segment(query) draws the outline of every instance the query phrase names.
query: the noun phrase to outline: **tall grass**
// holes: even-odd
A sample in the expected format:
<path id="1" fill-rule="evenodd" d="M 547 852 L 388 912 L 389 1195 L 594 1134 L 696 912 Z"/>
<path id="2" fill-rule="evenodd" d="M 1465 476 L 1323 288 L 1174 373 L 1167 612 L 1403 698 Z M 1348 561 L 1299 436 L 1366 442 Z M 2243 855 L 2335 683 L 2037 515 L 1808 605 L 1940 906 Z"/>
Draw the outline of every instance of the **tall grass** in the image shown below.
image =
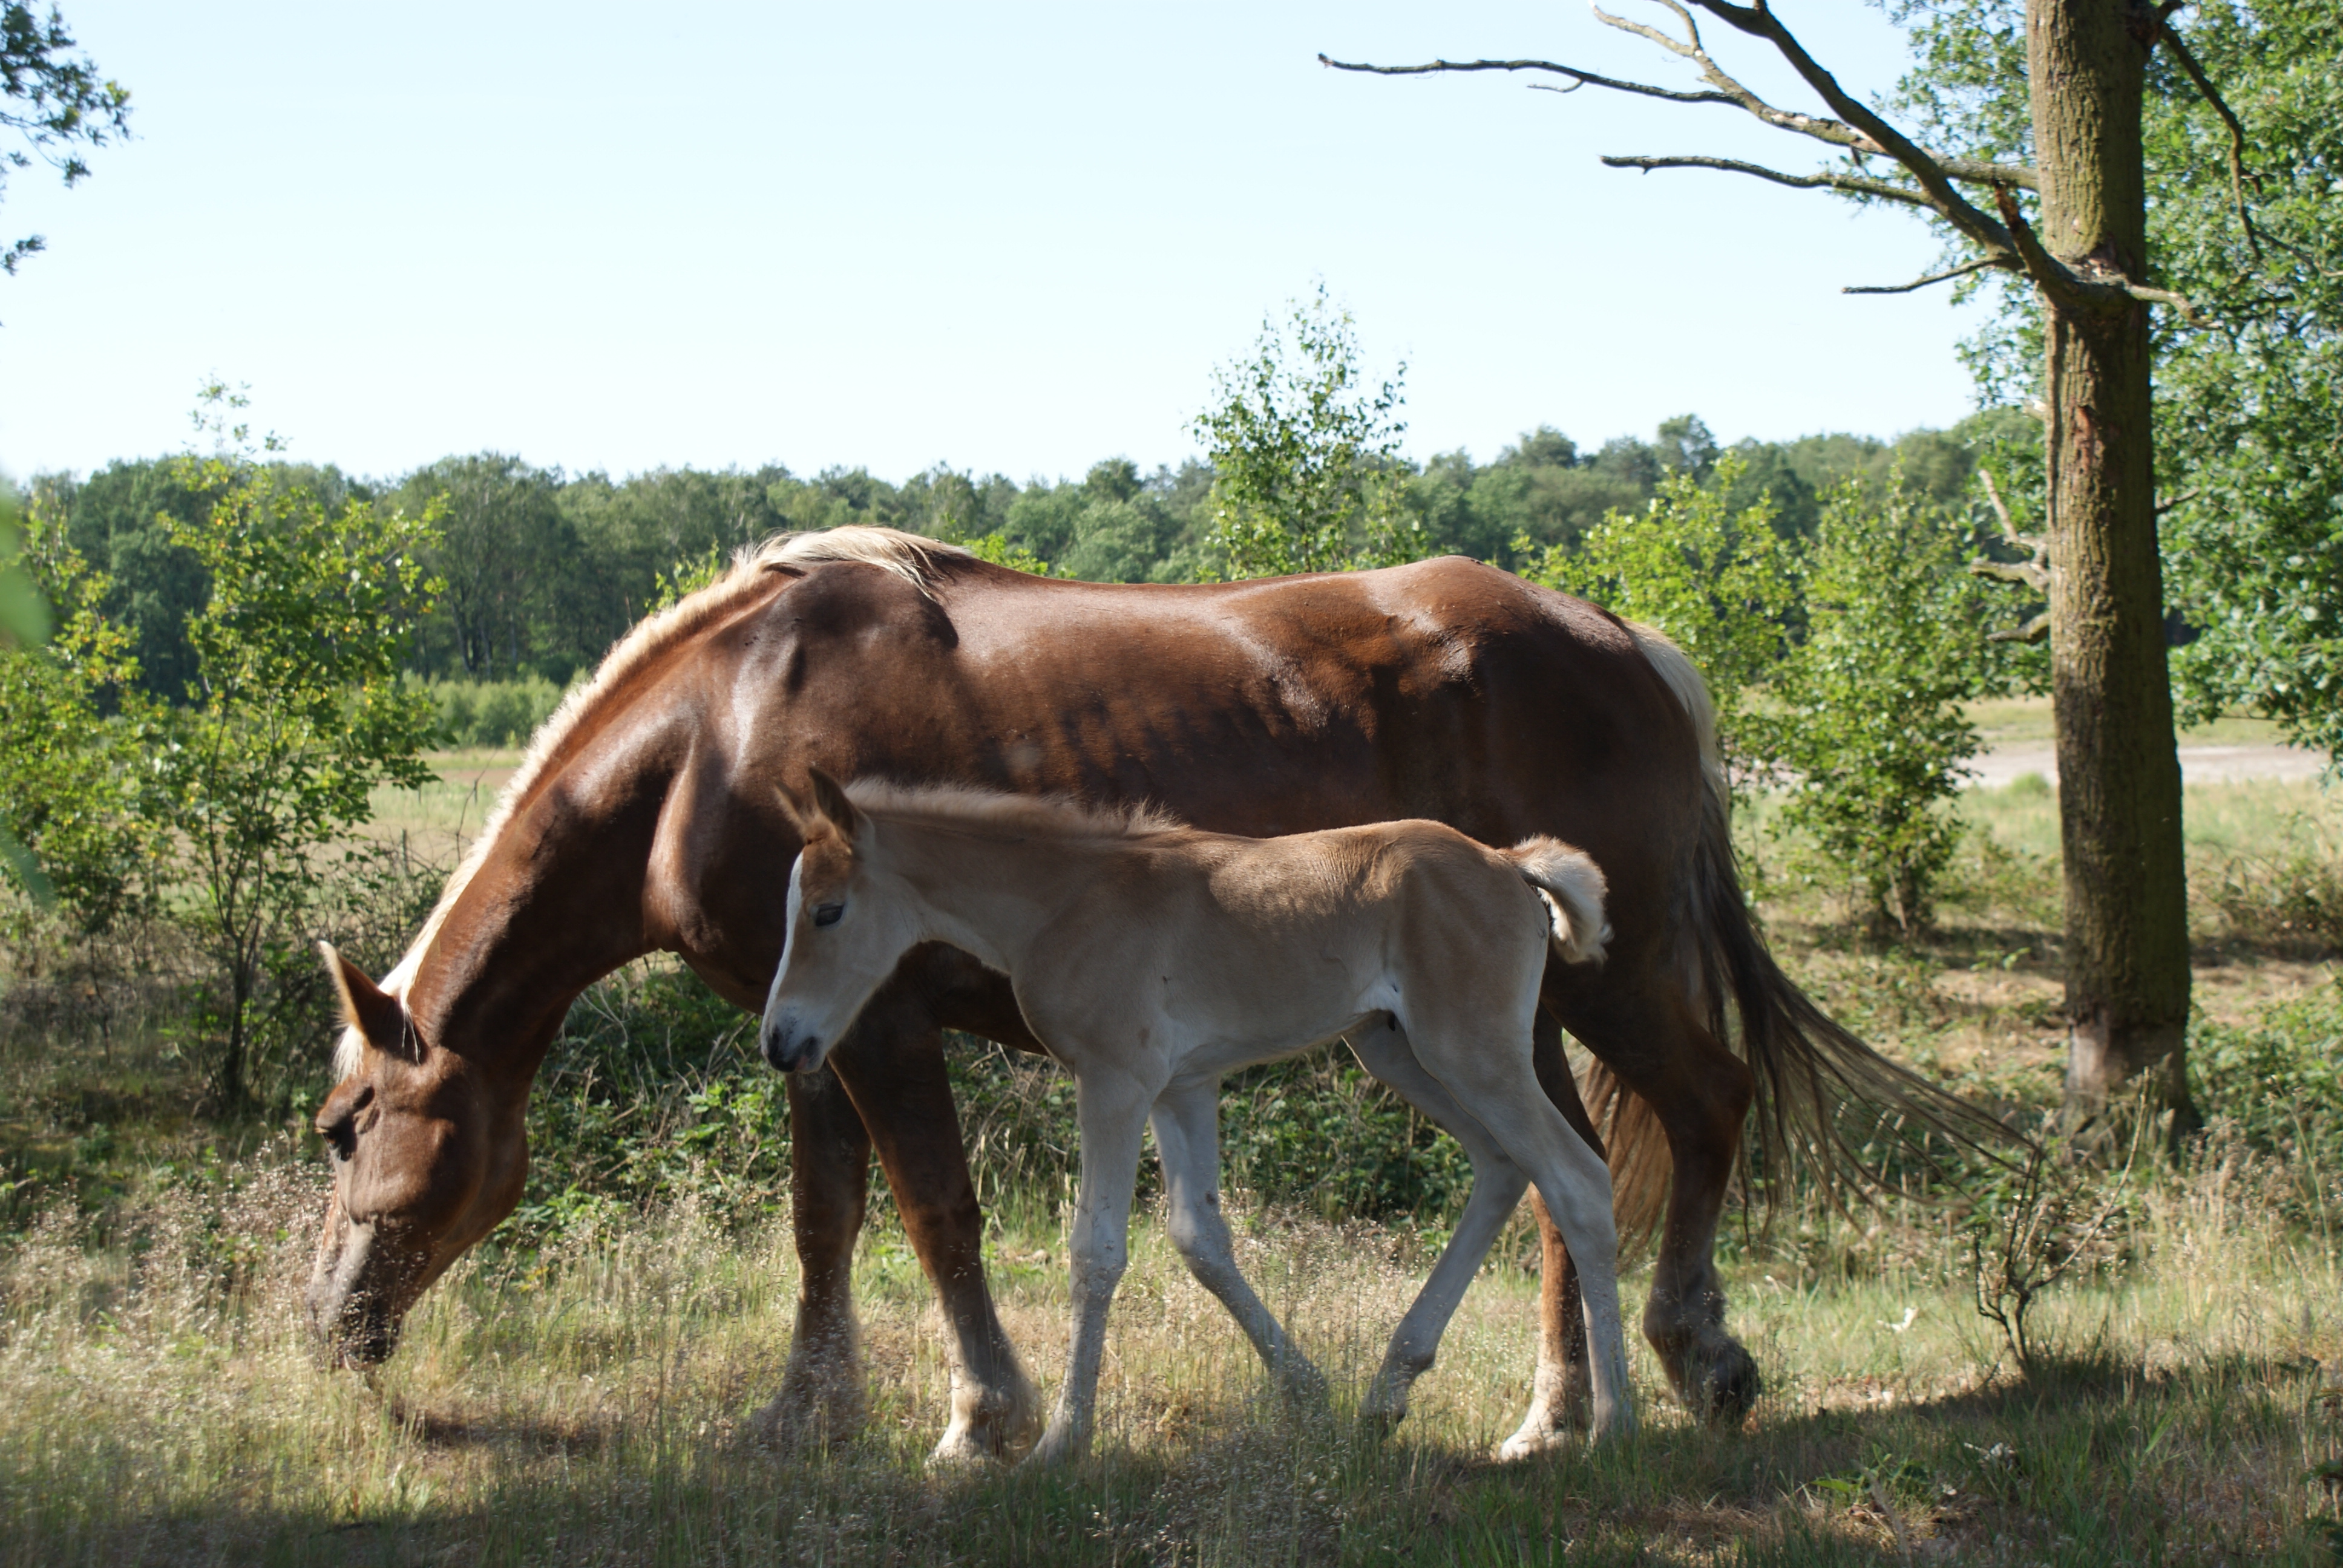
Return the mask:
<path id="1" fill-rule="evenodd" d="M 847 1563 L 1903 1562 L 1922 1555 L 1986 1563 L 2332 1562 L 2333 1509 L 2312 1473 L 2343 1454 L 2343 1282 L 2332 1231 L 2295 1226 L 2271 1199 L 2294 1178 L 2232 1140 L 2141 1191 L 2127 1258 L 2047 1302 L 2036 1328 L 2049 1352 L 2025 1379 L 1974 1311 L 1951 1250 L 1920 1234 L 1892 1266 L 1810 1278 L 1755 1258 L 1735 1269 L 1736 1322 L 1765 1366 L 1769 1390 L 1744 1431 L 1703 1432 L 1666 1403 L 1649 1357 L 1636 1353 L 1647 1430 L 1626 1448 L 1498 1467 L 1484 1456 L 1520 1414 L 1534 1346 L 1534 1279 L 1501 1264 L 1477 1284 L 1396 1442 L 1374 1444 L 1346 1413 L 1419 1277 L 1385 1229 L 1257 1211 L 1239 1215 L 1246 1267 L 1341 1390 L 1330 1422 L 1295 1422 L 1266 1391 L 1250 1349 L 1147 1221 L 1116 1308 L 1097 1458 L 1060 1475 L 932 1473 L 922 1467 L 948 1390 L 932 1298 L 891 1225 L 867 1237 L 858 1266 L 874 1415 L 868 1437 L 819 1452 L 775 1454 L 749 1440 L 749 1418 L 775 1385 L 796 1282 L 785 1227 L 721 1227 L 690 1201 L 574 1227 L 544 1249 L 459 1266 L 415 1314 L 401 1355 L 368 1381 L 315 1368 L 293 1311 L 320 1181 L 313 1166 L 274 1156 L 212 1186 L 183 1185 L 110 1231 L 59 1209 L 13 1248 L 0 1282 L 0 1541 L 14 1562 Z M 1008 1326 L 1045 1382 L 1058 1376 L 1065 1308 L 1063 1235 L 1012 1226 L 993 1237 L 990 1258 Z"/>

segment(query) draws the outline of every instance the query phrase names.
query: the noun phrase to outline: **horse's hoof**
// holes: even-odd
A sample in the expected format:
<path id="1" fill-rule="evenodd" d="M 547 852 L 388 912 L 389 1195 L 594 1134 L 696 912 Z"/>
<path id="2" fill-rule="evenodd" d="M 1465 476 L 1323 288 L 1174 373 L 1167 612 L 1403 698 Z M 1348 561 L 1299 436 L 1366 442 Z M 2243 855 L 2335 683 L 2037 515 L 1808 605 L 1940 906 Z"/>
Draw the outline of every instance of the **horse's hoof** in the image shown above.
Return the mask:
<path id="1" fill-rule="evenodd" d="M 1686 1403 L 1695 1417 L 1709 1425 L 1729 1427 L 1739 1424 L 1754 1407 L 1763 1389 L 1763 1380 L 1754 1359 L 1739 1342 L 1726 1336 L 1709 1349 L 1709 1353 L 1693 1382 Z"/>

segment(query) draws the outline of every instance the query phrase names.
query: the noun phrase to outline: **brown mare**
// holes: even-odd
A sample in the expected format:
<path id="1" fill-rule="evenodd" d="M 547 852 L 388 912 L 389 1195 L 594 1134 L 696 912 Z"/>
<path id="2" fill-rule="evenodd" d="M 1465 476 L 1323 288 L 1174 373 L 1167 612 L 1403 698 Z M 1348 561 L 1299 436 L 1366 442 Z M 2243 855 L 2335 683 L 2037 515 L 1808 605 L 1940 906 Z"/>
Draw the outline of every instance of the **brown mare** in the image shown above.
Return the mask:
<path id="1" fill-rule="evenodd" d="M 1153 802 L 1204 829 L 1258 837 L 1405 818 L 1435 819 L 1488 844 L 1546 834 L 1584 848 L 1608 876 L 1614 939 L 1600 970 L 1548 964 L 1536 1044 L 1540 1081 L 1585 1137 L 1595 1133 L 1568 1074 L 1557 1027 L 1584 1041 L 1604 1069 L 1590 1079 L 1627 1228 L 1657 1212 L 1663 1231 L 1644 1328 L 1678 1395 L 1704 1416 L 1737 1420 L 1758 1392 L 1756 1366 L 1726 1332 L 1712 1245 L 1754 1098 L 1770 1151 L 1785 1134 L 1841 1161 L 1833 1115 L 1849 1102 L 1986 1136 L 1996 1124 L 1896 1068 L 1829 1021 L 1780 973 L 1754 930 L 1736 881 L 1700 678 L 1665 640 L 1498 570 L 1453 557 L 1381 571 L 1196 587 L 1096 585 L 1031 578 L 913 536 L 860 528 L 779 540 L 746 556 L 726 578 L 635 629 L 544 729 L 408 953 L 380 988 L 337 960 L 347 1017 L 339 1083 L 317 1117 L 336 1175 L 307 1301 L 312 1323 L 342 1361 L 379 1362 L 420 1292 L 516 1205 L 527 1164 L 523 1116 L 531 1081 L 573 998 L 600 976 L 647 952 L 671 950 L 736 1005 L 759 1008 L 784 942 L 783 867 L 800 847 L 776 793 L 808 771 L 1065 796 L 1103 806 Z M 953 1415 L 940 1456 L 999 1452 L 1031 1428 L 1031 1394 L 984 1286 L 980 1224 L 940 1048 L 945 1028 L 1037 1050 L 1002 977 L 939 943 L 915 950 L 817 1078 L 790 1077 L 793 1215 L 803 1283 L 777 1422 L 850 1427 L 861 1397 L 849 1271 L 875 1147 L 953 1337 Z M 1588 1370 L 1567 1253 L 1540 1209 L 1546 1264 L 1536 1394 L 1512 1453 L 1559 1440 L 1584 1420 Z"/>

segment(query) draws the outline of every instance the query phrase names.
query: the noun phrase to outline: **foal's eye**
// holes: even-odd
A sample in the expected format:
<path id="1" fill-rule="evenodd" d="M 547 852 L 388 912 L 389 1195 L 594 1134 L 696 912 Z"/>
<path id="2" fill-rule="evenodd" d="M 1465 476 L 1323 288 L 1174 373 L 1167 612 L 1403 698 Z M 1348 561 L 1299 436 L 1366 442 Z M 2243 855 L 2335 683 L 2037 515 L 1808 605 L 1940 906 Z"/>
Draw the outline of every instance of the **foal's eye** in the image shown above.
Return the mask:
<path id="1" fill-rule="evenodd" d="M 842 917 L 845 909 L 842 903 L 831 903 L 817 907 L 814 912 L 813 922 L 816 927 L 824 928 L 835 925 Z"/>

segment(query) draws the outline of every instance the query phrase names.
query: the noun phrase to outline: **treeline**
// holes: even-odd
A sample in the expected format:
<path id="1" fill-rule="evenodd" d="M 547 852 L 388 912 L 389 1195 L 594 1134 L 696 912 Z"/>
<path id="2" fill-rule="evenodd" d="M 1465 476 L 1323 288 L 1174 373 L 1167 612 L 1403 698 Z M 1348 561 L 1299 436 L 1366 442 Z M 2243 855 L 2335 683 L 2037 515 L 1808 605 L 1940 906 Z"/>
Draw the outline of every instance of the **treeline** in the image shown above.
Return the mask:
<path id="1" fill-rule="evenodd" d="M 417 516 L 437 504 L 438 538 L 427 565 L 446 586 L 437 607 L 416 629 L 408 661 L 415 675 L 435 681 L 568 681 L 652 607 L 689 565 L 782 531 L 872 522 L 950 540 L 997 536 L 1062 575 L 1100 581 L 1182 581 L 1221 575 L 1212 553 L 1213 468 L 1200 460 L 1145 472 L 1122 457 L 1099 461 L 1080 479 L 1016 481 L 939 466 L 896 485 L 860 468 L 830 468 L 805 478 L 786 468 L 662 469 L 621 478 L 535 467 L 516 457 L 488 453 L 446 458 L 389 482 L 357 478 L 328 466 L 278 465 L 275 483 L 337 508 L 352 501 Z M 1482 464 L 1462 449 L 1403 467 L 1399 493 L 1427 551 L 1469 555 L 1512 569 L 1576 546 L 1609 513 L 1642 510 L 1672 474 L 1706 480 L 1728 454 L 1696 416 L 1665 420 L 1650 440 L 1621 437 L 1587 450 L 1544 425 Z M 199 521 L 205 504 L 170 458 L 117 461 L 89 476 L 44 475 L 34 481 L 63 512 L 72 546 L 110 578 L 106 612 L 129 630 L 146 690 L 169 702 L 185 701 L 197 673 L 184 628 L 210 592 L 202 564 L 172 540 L 173 527 Z M 1729 506 L 1736 512 L 1767 495 L 1785 538 L 1810 536 L 1830 489 L 1851 477 L 1882 481 L 1899 467 L 1908 488 L 1947 506 L 1968 507 L 1976 452 L 2019 416 L 2000 412 L 1890 442 L 1846 434 L 1735 445 Z"/>

